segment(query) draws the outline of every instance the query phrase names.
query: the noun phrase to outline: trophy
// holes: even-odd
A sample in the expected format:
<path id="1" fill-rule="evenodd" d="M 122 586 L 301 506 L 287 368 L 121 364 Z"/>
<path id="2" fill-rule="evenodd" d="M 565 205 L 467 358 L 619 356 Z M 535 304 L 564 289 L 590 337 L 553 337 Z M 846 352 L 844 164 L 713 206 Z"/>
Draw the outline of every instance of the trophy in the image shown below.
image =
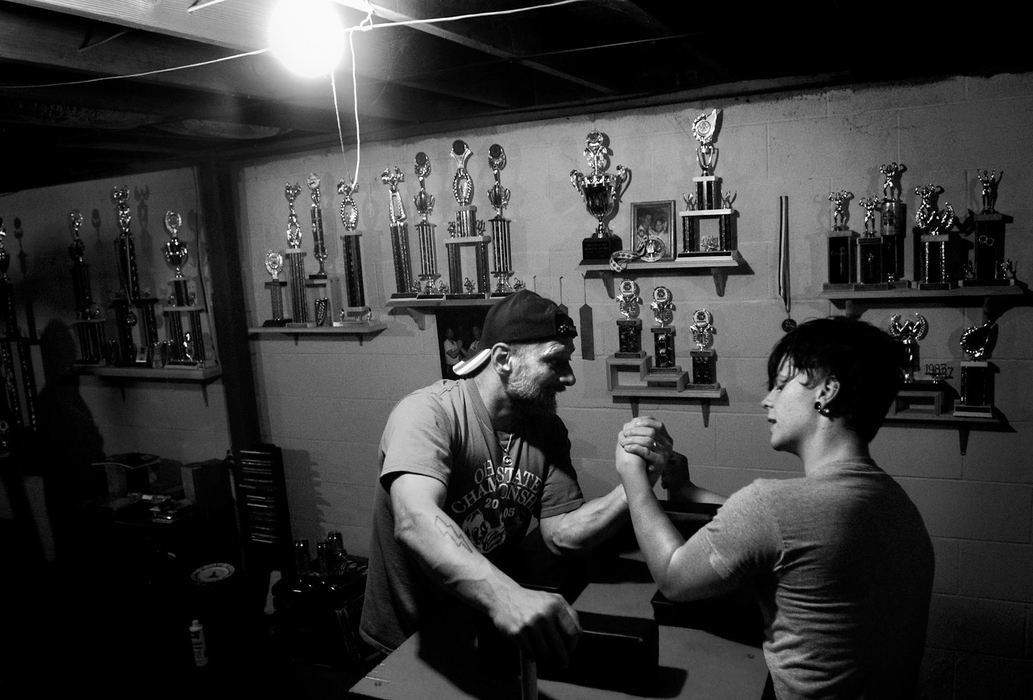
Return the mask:
<path id="1" fill-rule="evenodd" d="M 992 417 L 994 410 L 994 374 L 997 367 L 988 360 L 997 340 L 997 324 L 988 319 L 981 327 L 970 327 L 963 332 L 960 339 L 960 345 L 968 359 L 961 361 L 960 398 L 953 411 L 954 416 Z"/>
<path id="2" fill-rule="evenodd" d="M 1013 284 L 1013 282 L 1004 265 L 1005 257 L 1005 226 L 1013 221 L 1011 216 L 999 213 L 996 209 L 998 185 L 1004 172 L 978 170 L 976 175 L 981 185 L 982 207 L 980 212 L 972 217 L 974 226 L 971 244 L 971 259 L 965 263 L 961 286 L 992 286 Z"/>
<path id="3" fill-rule="evenodd" d="M 490 221 L 492 232 L 493 269 L 491 273 L 496 279 L 496 285 L 491 296 L 496 297 L 508 295 L 515 290 L 508 281 L 512 275 L 510 220 L 503 217 L 504 209 L 508 206 L 510 198 L 510 190 L 501 185 L 501 171 L 506 167 L 507 161 L 506 154 L 502 146 L 496 143 L 489 146 L 488 163 L 493 173 L 494 183 L 487 193 L 488 199 L 497 214 Z"/>
<path id="4" fill-rule="evenodd" d="M 690 329 L 697 349 L 690 351 L 692 363 L 692 386 L 700 388 L 716 389 L 720 386 L 716 379 L 716 352 L 712 349 L 713 337 L 716 333 L 711 312 L 705 309 L 697 309 L 693 314 L 693 323 Z"/>
<path id="5" fill-rule="evenodd" d="M 313 237 L 313 255 L 319 266 L 317 271 L 309 275 L 305 285 L 307 299 L 312 305 L 314 312 L 314 326 L 319 327 L 329 325 L 333 315 L 331 304 L 330 279 L 325 269 L 325 262 L 327 258 L 321 209 L 321 180 L 315 173 L 311 173 L 306 181 L 310 192 L 311 202 L 310 212 Z"/>
<path id="6" fill-rule="evenodd" d="M 620 312 L 624 317 L 616 322 L 618 327 L 619 350 L 614 357 L 623 358 L 643 358 L 646 353 L 642 350 L 641 343 L 642 322 L 639 318 L 641 300 L 638 283 L 630 279 L 624 279 L 619 283 L 618 300 Z"/>
<path id="7" fill-rule="evenodd" d="M 956 230 L 957 219 L 952 207 L 948 202 L 942 210 L 938 209 L 938 197 L 945 191 L 941 185 L 916 186 L 915 193 L 921 200 L 921 205 L 915 215 L 916 227 L 914 231 L 917 249 L 915 253 L 915 269 L 918 289 L 946 290 L 953 288 L 962 275 L 958 265 L 958 242 Z"/>
<path id="8" fill-rule="evenodd" d="M 0 451 L 8 450 L 28 433 L 34 433 L 38 427 L 35 374 L 30 348 L 30 339 L 23 337 L 18 325 L 14 288 L 7 275 L 10 263 L 10 256 L 5 247 L 6 231 L 0 218 L 0 316 L 0 374 L 3 378 L 0 402 Z M 17 218 L 15 225 L 18 231 Z"/>
<path id="9" fill-rule="evenodd" d="M 875 212 L 883 203 L 871 194 L 860 199 L 858 203 L 865 213 L 863 234 L 857 239 L 857 269 L 856 274 L 858 282 L 854 285 L 854 289 L 862 290 L 875 289 L 889 289 L 884 272 L 884 258 L 885 246 L 883 236 L 876 232 Z"/>
<path id="10" fill-rule="evenodd" d="M 900 198 L 901 192 L 900 177 L 906 169 L 906 164 L 892 162 L 880 166 L 879 171 L 885 178 L 882 186 L 883 196 L 880 212 L 880 227 L 879 231 L 883 245 L 882 256 L 882 265 L 883 281 L 893 287 L 905 287 L 909 285 L 904 278 L 904 240 L 906 233 L 906 205 Z"/>
<path id="11" fill-rule="evenodd" d="M 297 184 L 285 184 L 284 194 L 289 208 L 287 229 L 286 233 L 288 246 L 284 254 L 286 262 L 288 286 L 291 300 L 292 318 L 286 325 L 293 327 L 309 327 L 304 268 L 304 258 L 306 254 L 301 250 L 302 234 L 294 204 L 297 197 L 301 191 L 301 187 Z"/>
<path id="12" fill-rule="evenodd" d="M 407 223 L 407 218 L 397 184 L 404 181 L 404 175 L 397 166 L 393 169 L 385 168 L 381 175 L 381 182 L 389 187 L 389 214 L 391 243 L 396 285 L 396 292 L 392 294 L 392 298 L 412 298 L 416 296 L 417 288 L 413 281 L 411 259 L 411 248 Z"/>
<path id="13" fill-rule="evenodd" d="M 359 212 L 353 195 L 360 188 L 356 182 L 346 183 L 342 178 L 337 185 L 337 191 L 344 196 L 338 211 L 345 231 L 341 236 L 343 260 L 345 273 L 346 307 L 340 311 L 340 320 L 333 323 L 337 325 L 371 310 L 366 306 L 362 265 L 361 242 L 361 232 L 357 231 Z"/>
<path id="14" fill-rule="evenodd" d="M 850 289 L 856 281 L 856 250 L 855 241 L 858 235 L 849 229 L 848 222 L 849 217 L 848 206 L 849 201 L 854 194 L 846 190 L 830 193 L 829 200 L 833 203 L 832 226 L 827 235 L 827 248 L 828 280 L 823 286 L 824 290 Z"/>
<path id="15" fill-rule="evenodd" d="M 597 219 L 598 224 L 593 235 L 582 239 L 582 263 L 609 263 L 612 254 L 622 249 L 621 238 L 613 233 L 606 223 L 612 216 L 625 189 L 631 172 L 622 165 L 617 165 L 614 174 L 604 172 L 609 164 L 608 136 L 594 130 L 586 136 L 586 146 L 583 152 L 592 171 L 586 175 L 575 169 L 570 172 L 571 185 L 580 193 L 588 213 Z"/>
<path id="16" fill-rule="evenodd" d="M 673 312 L 675 308 L 670 289 L 662 285 L 653 289 L 651 306 L 657 326 L 650 329 L 654 336 L 654 363 L 646 378 L 647 385 L 672 387 L 678 390 L 683 389 L 688 381 L 688 374 L 676 363 L 675 340 L 676 330 L 670 325 L 673 321 Z"/>
<path id="17" fill-rule="evenodd" d="M 918 341 L 924 339 L 928 331 L 928 323 L 925 317 L 916 312 L 913 321 L 901 321 L 901 314 L 895 314 L 891 317 L 888 331 L 891 336 L 902 343 L 905 353 L 904 381 L 906 385 L 916 382 L 915 375 L 920 368 L 920 357 Z"/>
<path id="18" fill-rule="evenodd" d="M 485 222 L 476 220 L 476 206 L 471 204 L 474 192 L 473 180 L 466 168 L 466 164 L 473 153 L 465 141 L 458 139 L 453 142 L 451 156 L 457 165 L 452 184 L 452 192 L 458 205 L 455 220 L 448 223 L 449 239 L 445 242 L 448 260 L 450 292 L 445 297 L 453 299 L 487 298 L 491 290 L 489 276 L 488 247 L 491 237 L 484 234 Z M 472 254 L 475 270 L 474 290 L 466 285 L 463 270 L 464 253 L 468 257 Z"/>
<path id="19" fill-rule="evenodd" d="M 419 298 L 443 297 L 434 286 L 440 276 L 438 272 L 434 234 L 435 226 L 427 220 L 435 205 L 435 197 L 426 191 L 425 181 L 431 170 L 430 159 L 424 151 L 416 153 L 414 170 L 419 182 L 420 190 L 413 198 L 414 206 L 421 219 L 415 225 L 417 235 L 421 265 Z"/>
<path id="20" fill-rule="evenodd" d="M 96 364 L 101 361 L 105 344 L 104 320 L 100 306 L 93 300 L 88 265 L 85 260 L 85 245 L 79 233 L 84 219 L 80 210 L 74 209 L 68 215 L 73 241 L 68 250 L 72 263 L 72 274 L 75 303 L 75 326 L 79 344 L 80 353 L 78 362 L 85 364 Z"/>
<path id="21" fill-rule="evenodd" d="M 178 231 L 182 223 L 182 218 L 176 211 L 168 210 L 163 217 L 163 224 L 170 238 L 163 246 L 162 251 L 165 261 L 174 271 L 174 278 L 170 283 L 172 291 L 163 310 L 167 331 L 166 345 L 171 351 L 151 359 L 155 365 L 162 366 L 167 363 L 177 364 L 204 365 L 206 359 L 200 313 L 205 307 L 195 305 L 194 295 L 190 293 L 187 280 L 181 271 L 189 256 L 187 245 L 178 236 Z M 185 340 L 188 336 L 194 340 L 193 347 L 187 350 Z M 187 325 L 184 328 L 184 315 Z"/>
<path id="22" fill-rule="evenodd" d="M 157 342 L 157 321 L 155 307 L 158 299 L 141 294 L 133 237 L 130 229 L 131 217 L 128 202 L 128 188 L 124 185 L 112 189 L 112 199 L 116 205 L 119 235 L 115 242 L 115 248 L 118 265 L 120 288 L 117 298 L 110 304 L 115 308 L 118 333 L 116 364 L 134 366 L 150 366 L 153 349 Z"/>
<path id="23" fill-rule="evenodd" d="M 288 283 L 280 280 L 279 276 L 284 266 L 284 259 L 283 254 L 277 251 L 271 250 L 266 253 L 264 264 L 266 270 L 272 279 L 265 282 L 265 286 L 270 292 L 272 318 L 263 322 L 263 327 L 282 327 L 292 320 L 283 316 L 283 301 L 282 290 Z"/>
<path id="24" fill-rule="evenodd" d="M 733 213 L 732 204 L 736 195 L 721 196 L 721 178 L 714 175 L 718 153 L 715 144 L 721 110 L 713 109 L 709 113 L 703 112 L 694 119 L 692 131 L 698 143 L 696 151 L 697 160 L 702 174 L 693 178 L 694 192 L 683 196 L 687 209 L 679 213 L 683 225 L 681 248 L 676 256 L 684 258 L 708 256 L 730 252 L 734 248 Z"/>

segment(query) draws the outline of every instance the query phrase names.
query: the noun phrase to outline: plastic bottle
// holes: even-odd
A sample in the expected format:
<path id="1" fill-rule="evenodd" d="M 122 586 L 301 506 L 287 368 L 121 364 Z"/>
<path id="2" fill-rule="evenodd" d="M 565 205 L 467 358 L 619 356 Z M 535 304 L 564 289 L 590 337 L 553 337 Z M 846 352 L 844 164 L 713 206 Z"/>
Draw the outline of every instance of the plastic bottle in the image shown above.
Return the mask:
<path id="1" fill-rule="evenodd" d="M 208 656 L 207 647 L 203 624 L 197 619 L 193 619 L 189 629 L 190 634 L 195 666 L 200 667 L 205 667 L 208 663 Z"/>

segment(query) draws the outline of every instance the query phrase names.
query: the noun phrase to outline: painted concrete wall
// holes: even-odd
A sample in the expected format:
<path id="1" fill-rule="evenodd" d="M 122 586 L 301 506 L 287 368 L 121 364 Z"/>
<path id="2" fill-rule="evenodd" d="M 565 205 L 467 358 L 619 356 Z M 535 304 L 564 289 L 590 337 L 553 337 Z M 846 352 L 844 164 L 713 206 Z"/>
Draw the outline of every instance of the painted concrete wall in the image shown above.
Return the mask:
<path id="1" fill-rule="evenodd" d="M 434 166 L 426 185 L 438 200 L 430 221 L 437 224 L 439 269 L 445 269 L 444 236 L 457 206 L 449 190 L 455 167 L 448 155 L 453 138 L 465 139 L 475 153 L 467 166 L 477 185 L 474 201 L 483 220 L 493 215 L 486 193 L 492 182 L 486 156 L 491 143 L 501 143 L 509 156 L 502 183 L 510 189 L 515 274 L 540 292 L 578 309 L 590 305 L 596 358 L 573 362 L 579 382 L 560 398 L 560 413 L 570 428 L 575 462 L 588 495 L 601 494 L 616 483 L 610 455 L 616 432 L 632 412 L 606 393 L 604 358 L 616 351 L 618 309 L 599 279 L 579 274 L 580 242 L 595 225 L 567 180 L 571 169 L 587 170 L 582 153 L 586 132 L 597 128 L 610 136 L 613 165 L 623 164 L 634 173 L 613 227 L 626 237 L 630 229 L 630 201 L 676 200 L 679 210 L 697 172 L 691 123 L 704 109 L 723 108 L 717 170 L 726 192 L 736 192 L 738 249 L 746 264 L 729 277 L 722 297 L 708 273 L 642 273 L 637 278 L 646 298 L 659 283 L 672 289 L 682 358 L 692 344 L 688 328 L 693 310 L 707 307 L 714 315 L 719 378 L 729 401 L 713 406 L 706 426 L 700 403 L 641 405 L 667 422 L 699 483 L 726 494 L 756 478 L 798 474 L 796 459 L 770 451 L 761 399 L 765 392 L 765 360 L 786 315 L 777 292 L 778 197 L 789 196 L 792 314 L 797 320 L 841 312 L 820 295 L 826 276 L 826 233 L 830 227 L 829 192 L 844 189 L 855 193 L 850 222 L 860 230 L 864 216 L 855 199 L 882 191 L 881 163 L 906 163 L 902 184 L 910 216 L 918 205 L 913 188 L 933 182 L 946 188 L 939 204 L 949 202 L 961 213 L 981 205 L 976 169 L 1004 170 L 997 209 L 1013 216 L 1006 247 L 1021 281 L 1033 276 L 1031 185 L 1033 74 L 979 79 L 958 78 L 919 87 L 866 88 L 650 108 L 496 127 L 362 147 L 359 181 L 367 295 L 386 330 L 372 338 L 295 339 L 266 335 L 252 341 L 264 435 L 285 450 L 294 533 L 314 540 L 340 529 L 349 552 L 366 554 L 380 431 L 393 404 L 404 394 L 440 376 L 434 316 L 422 331 L 411 316 L 384 307 L 395 286 L 388 230 L 387 189 L 378 179 L 383 168 L 399 166 L 407 176 L 400 188 L 413 224 L 414 155 L 422 149 Z M 885 426 L 874 443 L 875 456 L 903 485 L 919 506 L 935 541 L 937 569 L 925 683 L 934 697 L 1014 697 L 1033 685 L 1033 474 L 1028 456 L 1033 445 L 1033 348 L 1029 341 L 1033 309 L 1019 306 L 1000 320 L 998 402 L 1012 429 L 1008 432 L 972 432 L 964 456 L 955 429 Z M 304 190 L 297 203 L 309 251 L 307 174 L 320 175 L 330 272 L 342 273 L 336 182 L 355 169 L 356 151 L 350 148 L 255 163 L 241 171 L 239 192 L 250 326 L 270 317 L 262 260 L 267 249 L 284 249 L 287 214 L 284 185 L 298 181 Z M 924 313 L 931 329 L 921 344 L 922 361 L 959 364 L 961 331 L 982 321 L 980 308 L 903 306 L 869 309 L 862 317 L 884 327 L 892 313 Z"/>

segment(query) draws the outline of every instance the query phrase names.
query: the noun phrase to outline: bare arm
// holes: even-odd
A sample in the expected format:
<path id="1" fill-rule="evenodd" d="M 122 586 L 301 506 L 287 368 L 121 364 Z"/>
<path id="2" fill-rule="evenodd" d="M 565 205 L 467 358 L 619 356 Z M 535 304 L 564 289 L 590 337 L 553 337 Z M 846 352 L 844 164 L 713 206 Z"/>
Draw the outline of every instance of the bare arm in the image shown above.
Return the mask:
<path id="1" fill-rule="evenodd" d="M 433 478 L 416 474 L 401 474 L 391 483 L 390 492 L 395 518 L 395 535 L 432 579 L 453 595 L 487 615 L 503 634 L 515 640 L 525 652 L 540 658 L 551 658 L 565 666 L 580 632 L 580 626 L 575 612 L 560 595 L 524 589 L 490 562 L 477 550 L 455 522 L 441 509 L 446 493 L 445 485 Z"/>
<path id="2" fill-rule="evenodd" d="M 650 571 L 662 594 L 670 600 L 683 601 L 709 597 L 731 589 L 734 585 L 727 582 L 712 568 L 702 544 L 702 533 L 698 532 L 686 542 L 663 511 L 655 495 L 645 459 L 648 448 L 634 440 L 623 440 L 624 446 L 618 443 L 615 453 L 616 466 L 625 491 L 636 538 Z"/>
<path id="3" fill-rule="evenodd" d="M 576 510 L 560 515 L 542 519 L 541 526 L 543 538 L 550 550 L 556 553 L 568 553 L 588 550 L 600 544 L 619 530 L 627 521 L 628 503 L 623 486 L 619 485 L 605 495 L 587 502 Z M 662 422 L 648 416 L 635 419 L 627 424 L 621 434 L 621 440 L 631 440 L 643 447 L 643 455 L 648 467 L 647 477 L 651 487 L 673 462 L 672 441 Z"/>

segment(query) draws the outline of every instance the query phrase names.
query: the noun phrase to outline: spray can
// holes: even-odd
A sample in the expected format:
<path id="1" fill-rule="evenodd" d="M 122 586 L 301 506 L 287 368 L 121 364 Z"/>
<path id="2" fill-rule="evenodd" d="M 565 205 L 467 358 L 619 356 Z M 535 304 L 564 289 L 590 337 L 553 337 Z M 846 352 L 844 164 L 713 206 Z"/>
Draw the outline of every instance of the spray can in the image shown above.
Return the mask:
<path id="1" fill-rule="evenodd" d="M 200 667 L 206 666 L 208 662 L 208 656 L 207 645 L 205 637 L 204 627 L 198 619 L 193 619 L 189 629 L 195 666 Z"/>

